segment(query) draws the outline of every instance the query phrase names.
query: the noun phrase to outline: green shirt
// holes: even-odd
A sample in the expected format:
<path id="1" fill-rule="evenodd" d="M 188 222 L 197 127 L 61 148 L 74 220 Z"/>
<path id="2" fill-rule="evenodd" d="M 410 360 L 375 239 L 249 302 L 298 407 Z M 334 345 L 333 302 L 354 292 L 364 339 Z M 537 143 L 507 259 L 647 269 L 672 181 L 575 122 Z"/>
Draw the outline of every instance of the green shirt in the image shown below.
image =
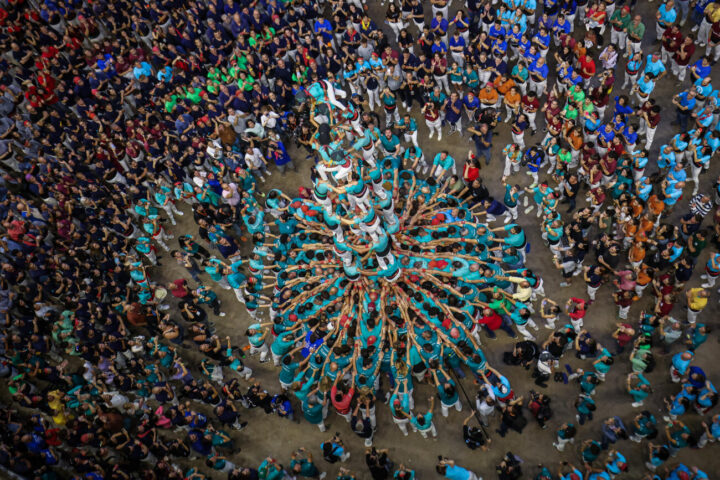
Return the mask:
<path id="1" fill-rule="evenodd" d="M 571 105 L 567 104 L 564 109 L 563 112 L 564 116 L 569 120 L 573 120 L 577 118 L 578 116 L 578 110 Z"/>
<path id="2" fill-rule="evenodd" d="M 639 40 L 642 40 L 645 32 L 645 25 L 641 22 L 635 27 L 634 22 L 630 21 L 627 26 L 627 32 L 629 36 L 631 41 L 635 41 L 634 40 L 633 36 Z"/>
<path id="3" fill-rule="evenodd" d="M 619 26 L 621 30 L 627 28 L 630 24 L 632 20 L 632 16 L 628 13 L 629 14 L 623 15 L 622 9 L 616 9 L 612 16 L 610 17 L 610 21 L 613 29 L 616 25 L 615 22 L 620 22 Z"/>
<path id="4" fill-rule="evenodd" d="M 248 91 L 252 90 L 255 81 L 253 77 L 249 75 L 245 75 L 247 76 L 243 79 L 242 78 L 238 79 L 237 83 L 240 88 L 246 91 Z"/>
<path id="5" fill-rule="evenodd" d="M 558 152 L 557 156 L 559 161 L 565 163 L 570 163 L 572 160 L 572 155 L 570 151 L 568 151 L 564 153 L 562 152 Z"/>
<path id="6" fill-rule="evenodd" d="M 170 99 L 171 100 L 166 101 L 164 106 L 167 113 L 172 113 L 172 112 L 177 104 L 177 95 L 172 95 Z"/>
<path id="7" fill-rule="evenodd" d="M 202 99 L 201 95 L 202 91 L 201 89 L 191 88 L 186 90 L 186 93 L 185 98 L 189 99 L 192 103 L 196 104 L 201 103 Z"/>

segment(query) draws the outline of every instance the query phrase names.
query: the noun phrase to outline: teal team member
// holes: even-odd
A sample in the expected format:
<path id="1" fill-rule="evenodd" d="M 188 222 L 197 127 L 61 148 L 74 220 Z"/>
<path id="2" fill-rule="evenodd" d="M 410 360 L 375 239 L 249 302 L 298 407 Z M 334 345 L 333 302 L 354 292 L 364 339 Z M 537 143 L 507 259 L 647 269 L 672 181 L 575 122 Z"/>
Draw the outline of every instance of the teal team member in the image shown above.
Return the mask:
<path id="1" fill-rule="evenodd" d="M 450 156 L 447 151 L 441 151 L 434 157 L 431 171 L 430 175 L 434 176 L 440 180 L 448 171 L 452 171 L 452 175 L 457 175 L 456 163 L 454 158 Z"/>
<path id="2" fill-rule="evenodd" d="M 504 204 L 510 213 L 511 217 L 506 217 L 505 224 L 511 221 L 516 221 L 518 218 L 518 202 L 521 191 L 518 185 L 510 185 L 504 182 L 505 191 L 503 199 Z"/>
<path id="3" fill-rule="evenodd" d="M 462 411 L 462 405 L 460 402 L 458 389 L 455 383 L 443 369 L 440 367 L 436 369 L 433 369 L 432 374 L 436 384 L 438 396 L 440 397 L 441 403 L 441 412 L 444 417 L 448 417 L 449 409 L 454 407 L 458 412 Z"/>
<path id="4" fill-rule="evenodd" d="M 430 405 L 427 413 L 422 415 L 420 414 L 411 415 L 410 423 L 414 431 L 419 432 L 426 439 L 429 433 L 432 434 L 433 438 L 437 438 L 437 431 L 433 421 L 433 413 L 435 398 L 430 396 L 429 401 Z"/>
<path id="5" fill-rule="evenodd" d="M 300 448 L 300 449 L 292 453 L 290 467 L 291 472 L 298 477 L 315 478 L 325 478 L 325 473 L 321 474 L 318 468 L 313 462 L 313 458 L 311 453 L 306 451 L 304 448 Z"/>
<path id="6" fill-rule="evenodd" d="M 640 372 L 633 372 L 628 375 L 627 382 L 627 387 L 628 393 L 632 396 L 633 400 L 632 407 L 636 408 L 642 406 L 645 399 L 648 397 L 652 390 L 651 389 L 650 383 Z"/>

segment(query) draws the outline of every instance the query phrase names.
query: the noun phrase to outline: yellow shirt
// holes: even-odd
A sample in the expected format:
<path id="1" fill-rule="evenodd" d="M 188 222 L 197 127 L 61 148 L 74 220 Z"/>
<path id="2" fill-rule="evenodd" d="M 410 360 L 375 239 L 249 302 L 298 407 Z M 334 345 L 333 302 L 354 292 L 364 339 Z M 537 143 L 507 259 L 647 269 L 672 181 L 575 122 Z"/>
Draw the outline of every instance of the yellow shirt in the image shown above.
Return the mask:
<path id="1" fill-rule="evenodd" d="M 695 311 L 699 311 L 705 308 L 708 302 L 708 297 L 700 297 L 698 294 L 704 290 L 701 288 L 694 288 L 689 290 L 688 300 L 688 304 L 689 308 Z"/>
<path id="2" fill-rule="evenodd" d="M 710 3 L 704 11 L 704 14 L 708 16 L 712 21 L 712 23 L 716 22 L 720 20 L 720 5 L 716 3 Z"/>

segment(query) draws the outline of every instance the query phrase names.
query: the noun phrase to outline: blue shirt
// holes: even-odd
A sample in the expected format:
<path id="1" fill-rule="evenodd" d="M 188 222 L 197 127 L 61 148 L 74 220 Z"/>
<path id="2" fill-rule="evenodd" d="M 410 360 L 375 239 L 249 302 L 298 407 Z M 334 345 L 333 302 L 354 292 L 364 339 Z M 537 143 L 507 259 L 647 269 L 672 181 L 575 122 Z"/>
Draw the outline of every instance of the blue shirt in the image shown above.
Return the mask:
<path id="1" fill-rule="evenodd" d="M 642 77 L 638 77 L 637 84 L 638 90 L 640 90 L 643 94 L 648 95 L 653 91 L 655 84 L 654 80 L 650 79 L 646 82 L 644 74 Z"/>
<path id="2" fill-rule="evenodd" d="M 674 368 L 679 371 L 682 376 L 687 370 L 694 357 L 691 357 L 689 361 L 682 358 L 682 354 L 686 352 L 681 352 L 676 354 L 672 358 L 672 364 Z"/>
<path id="3" fill-rule="evenodd" d="M 547 79 L 548 73 L 549 73 L 549 69 L 546 63 L 541 66 L 538 66 L 536 61 L 535 61 L 528 67 L 529 71 L 536 75 L 540 76 L 543 79 Z"/>
<path id="4" fill-rule="evenodd" d="M 658 9 L 658 13 L 660 14 L 660 22 L 666 26 L 668 26 L 675 22 L 677 17 L 677 13 L 674 7 L 668 10 L 666 4 L 662 4 Z"/>
<path id="5" fill-rule="evenodd" d="M 561 25 L 557 19 L 554 23 L 552 28 L 556 35 L 560 35 L 558 34 L 563 33 L 567 34 L 570 33 L 571 29 L 571 25 L 569 21 L 565 20 Z"/>
<path id="6" fill-rule="evenodd" d="M 505 36 L 506 34 L 506 29 L 501 26 L 499 28 L 494 24 L 490 27 L 489 32 L 489 37 L 494 38 L 496 38 L 501 35 Z"/>
<path id="7" fill-rule="evenodd" d="M 690 98 L 688 96 L 688 92 L 686 91 L 678 94 L 679 103 L 689 111 L 693 110 L 697 102 L 694 97 Z"/>
<path id="8" fill-rule="evenodd" d="M 652 60 L 652 55 L 648 54 L 646 60 L 646 65 L 644 73 L 651 73 L 656 76 L 667 70 L 660 58 L 654 62 Z"/>
<path id="9" fill-rule="evenodd" d="M 475 109 L 479 107 L 480 105 L 479 99 L 475 96 L 474 95 L 472 102 L 469 98 L 468 95 L 465 95 L 462 101 L 463 101 L 463 105 L 468 109 Z"/>
<path id="10" fill-rule="evenodd" d="M 449 40 L 448 42 L 450 47 L 463 47 L 463 49 L 466 45 L 464 38 L 460 36 L 456 39 L 453 35 Z"/>
<path id="11" fill-rule="evenodd" d="M 452 466 L 448 465 L 446 468 L 445 477 L 450 480 L 468 480 L 471 476 L 471 472 L 463 468 L 456 465 Z"/>
<path id="12" fill-rule="evenodd" d="M 431 24 L 431 30 L 435 32 L 435 28 L 439 26 L 440 28 L 439 30 L 443 33 L 447 32 L 448 28 L 448 21 L 444 18 L 442 18 L 439 22 L 436 17 L 432 19 Z"/>
<path id="13" fill-rule="evenodd" d="M 150 64 L 146 62 L 141 62 L 141 67 L 133 67 L 133 74 L 138 81 L 141 76 L 151 77 L 152 73 L 152 68 Z"/>
<path id="14" fill-rule="evenodd" d="M 712 68 L 710 65 L 706 66 L 702 66 L 702 59 L 700 59 L 694 64 L 693 65 L 695 72 L 699 77 L 703 78 L 707 77 L 710 73 Z"/>
<path id="15" fill-rule="evenodd" d="M 445 43 L 441 41 L 440 40 L 439 45 L 434 43 L 431 48 L 432 53 L 439 53 L 443 54 L 447 53 L 447 47 Z"/>

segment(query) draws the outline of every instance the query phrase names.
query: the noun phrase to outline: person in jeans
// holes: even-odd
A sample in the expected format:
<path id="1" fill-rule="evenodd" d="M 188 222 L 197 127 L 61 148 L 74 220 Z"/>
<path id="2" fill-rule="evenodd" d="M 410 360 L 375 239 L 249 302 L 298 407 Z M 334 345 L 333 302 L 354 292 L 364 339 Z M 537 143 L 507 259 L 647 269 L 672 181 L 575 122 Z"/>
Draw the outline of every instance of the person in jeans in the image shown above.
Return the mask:
<path id="1" fill-rule="evenodd" d="M 480 123 L 478 128 L 468 128 L 467 130 L 472 134 L 472 138 L 475 144 L 478 158 L 484 157 L 486 165 L 489 165 L 491 160 L 491 155 L 493 132 L 486 123 Z"/>

